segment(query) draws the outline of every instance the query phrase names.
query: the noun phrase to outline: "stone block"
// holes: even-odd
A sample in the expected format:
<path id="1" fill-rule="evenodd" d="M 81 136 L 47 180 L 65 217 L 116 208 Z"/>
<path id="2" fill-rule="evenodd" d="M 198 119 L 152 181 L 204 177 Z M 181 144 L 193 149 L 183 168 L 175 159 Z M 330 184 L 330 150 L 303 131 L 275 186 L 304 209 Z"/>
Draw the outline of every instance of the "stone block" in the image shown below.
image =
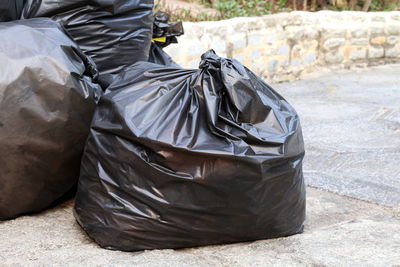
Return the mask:
<path id="1" fill-rule="evenodd" d="M 229 24 L 229 33 L 234 34 L 245 33 L 250 32 L 251 25 L 252 21 L 251 18 L 239 17 L 237 17 L 229 20 L 225 20 L 224 23 Z"/>
<path id="2" fill-rule="evenodd" d="M 277 60 L 270 60 L 268 63 L 268 71 L 271 73 L 275 72 L 277 70 L 278 62 Z"/>
<path id="3" fill-rule="evenodd" d="M 366 21 L 368 17 L 368 13 L 354 12 L 351 17 L 351 20 L 354 21 L 360 22 L 364 22 Z"/>
<path id="4" fill-rule="evenodd" d="M 356 49 L 350 52 L 349 56 L 351 60 L 357 60 L 366 59 L 367 55 L 367 49 L 365 48 L 360 48 Z"/>
<path id="5" fill-rule="evenodd" d="M 261 44 L 262 42 L 262 34 L 259 32 L 254 32 L 256 33 L 252 33 L 248 35 L 248 45 L 252 46 L 256 46 Z"/>
<path id="6" fill-rule="evenodd" d="M 276 27 L 277 24 L 281 22 L 277 16 L 275 16 L 280 14 L 275 14 L 273 15 L 269 15 L 261 17 L 260 19 L 263 21 L 265 29 L 266 28 L 272 28 Z"/>
<path id="7" fill-rule="evenodd" d="M 309 54 L 305 54 L 303 57 L 303 60 L 305 64 L 309 64 L 308 65 L 313 63 L 315 62 L 317 57 L 316 58 L 316 53 L 307 53 Z"/>
<path id="8" fill-rule="evenodd" d="M 392 45 L 394 45 L 400 42 L 400 37 L 398 36 L 391 36 L 387 37 L 387 41 L 386 39 L 387 44 Z"/>
<path id="9" fill-rule="evenodd" d="M 368 57 L 371 58 L 380 58 L 384 56 L 384 48 L 376 48 L 370 47 L 368 51 Z"/>
<path id="10" fill-rule="evenodd" d="M 384 32 L 384 24 L 383 24 L 379 26 L 377 25 L 370 27 L 370 31 L 371 35 L 382 35 Z"/>
<path id="11" fill-rule="evenodd" d="M 345 39 L 343 38 L 330 38 L 325 41 L 323 47 L 325 48 L 323 49 L 330 50 L 335 49 L 341 46 L 345 43 Z"/>
<path id="12" fill-rule="evenodd" d="M 183 22 L 183 26 L 185 31 L 185 35 L 179 38 L 189 37 L 187 38 L 194 39 L 199 39 L 203 33 L 204 32 L 204 28 L 198 24 L 197 23 L 189 22 Z"/>
<path id="13" fill-rule="evenodd" d="M 319 29 L 312 28 L 310 27 L 305 28 L 307 29 L 302 29 L 304 30 L 304 34 L 307 39 L 318 39 L 319 35 Z"/>
<path id="14" fill-rule="evenodd" d="M 284 24 L 289 25 L 304 25 L 305 16 L 304 18 L 302 15 L 303 14 L 296 14 L 296 12 L 292 12 L 288 14 L 287 14 L 286 18 L 283 22 Z"/>
<path id="15" fill-rule="evenodd" d="M 398 12 L 397 14 L 393 14 L 391 17 L 391 19 L 398 21 L 400 21 L 400 15 Z"/>
<path id="16" fill-rule="evenodd" d="M 346 36 L 347 31 L 347 27 L 339 27 L 335 25 L 335 27 L 333 27 L 329 24 L 324 26 L 321 31 L 322 37 L 327 39 L 328 38 L 345 38 Z"/>
<path id="17" fill-rule="evenodd" d="M 386 26 L 386 30 L 388 34 L 395 35 L 400 34 L 400 23 L 396 23 L 398 24 L 390 24 Z"/>
<path id="18" fill-rule="evenodd" d="M 302 62 L 301 59 L 296 58 L 291 60 L 291 65 L 295 67 L 301 65 Z"/>
<path id="19" fill-rule="evenodd" d="M 275 34 L 268 34 L 270 33 L 266 34 L 263 38 L 263 42 L 267 44 L 271 45 L 275 44 L 276 40 L 276 38 Z"/>
<path id="20" fill-rule="evenodd" d="M 400 48 L 398 47 L 392 47 L 394 48 L 386 49 L 385 53 L 385 57 L 392 58 L 396 57 L 400 57 Z"/>
<path id="21" fill-rule="evenodd" d="M 215 43 L 212 39 L 213 39 L 213 35 L 205 34 L 204 33 L 200 39 L 200 42 L 203 46 L 208 47 L 209 47 Z"/>
<path id="22" fill-rule="evenodd" d="M 287 31 L 286 33 L 283 29 L 282 31 L 278 31 L 278 39 L 283 40 L 287 40 L 288 38 L 288 36 Z"/>
<path id="23" fill-rule="evenodd" d="M 286 58 L 281 61 L 282 63 L 281 62 L 282 66 L 287 67 L 289 66 L 289 58 Z"/>
<path id="24" fill-rule="evenodd" d="M 247 44 L 247 37 L 244 35 L 246 34 L 238 34 L 234 35 L 228 36 L 228 43 L 229 41 L 232 45 L 232 48 L 235 50 L 242 49 L 246 48 Z"/>
<path id="25" fill-rule="evenodd" d="M 367 27 L 358 27 L 356 28 L 351 30 L 351 36 L 357 38 L 367 37 L 368 35 L 368 31 Z"/>
<path id="26" fill-rule="evenodd" d="M 310 41 L 306 41 L 301 44 L 303 44 L 303 48 L 306 50 L 311 49 L 312 47 L 313 51 L 314 49 L 315 51 L 318 46 L 318 42 L 319 44 L 318 40 L 312 40 Z"/>
<path id="27" fill-rule="evenodd" d="M 386 41 L 386 37 L 382 36 L 377 36 L 379 37 L 375 37 L 370 40 L 370 43 L 374 45 L 383 45 Z"/>
<path id="28" fill-rule="evenodd" d="M 257 17 L 254 17 L 250 18 L 246 18 L 249 19 L 248 28 L 249 29 L 245 32 L 254 32 L 259 30 L 263 30 L 265 27 L 265 25 L 263 21 L 258 19 Z"/>
<path id="29" fill-rule="evenodd" d="M 369 40 L 366 38 L 358 38 L 356 39 L 351 39 L 350 42 L 352 45 L 369 45 Z"/>
<path id="30" fill-rule="evenodd" d="M 226 36 L 228 33 L 230 29 L 231 24 L 224 20 L 220 20 L 222 21 L 214 21 L 216 22 L 207 21 L 195 24 L 201 26 L 201 28 L 197 30 L 201 33 L 202 31 L 204 34 L 208 34 L 214 36 Z M 186 28 L 184 28 L 185 30 L 185 35 L 186 33 Z"/>
<path id="31" fill-rule="evenodd" d="M 279 54 L 281 55 L 285 55 L 289 54 L 290 48 L 288 45 L 282 45 L 278 48 L 279 50 Z"/>
<path id="32" fill-rule="evenodd" d="M 235 54 L 234 53 L 233 58 L 242 63 L 243 63 L 243 62 L 245 58 L 244 54 L 240 53 L 239 54 Z"/>
<path id="33" fill-rule="evenodd" d="M 184 47 L 182 44 L 182 50 L 186 50 L 188 56 L 191 57 L 196 57 L 200 58 L 203 53 L 205 52 L 206 48 L 204 48 L 202 44 L 197 42 L 192 42 L 188 43 L 185 43 Z"/>
<path id="34" fill-rule="evenodd" d="M 302 49 L 300 45 L 294 45 L 292 49 L 291 54 L 292 58 L 296 58 L 297 56 L 297 58 L 301 56 Z"/>
<path id="35" fill-rule="evenodd" d="M 371 20 L 371 21 L 376 22 L 385 22 L 386 18 L 385 20 L 385 15 L 376 15 L 372 17 Z"/>
<path id="36" fill-rule="evenodd" d="M 331 52 L 327 52 L 324 56 L 326 62 L 331 64 L 340 63 L 343 61 L 343 57 L 342 54 L 335 51 L 329 51 Z"/>
<path id="37" fill-rule="evenodd" d="M 256 60 L 260 58 L 261 56 L 260 51 L 258 50 L 252 50 L 250 53 L 250 59 L 252 60 Z"/>
<path id="38" fill-rule="evenodd" d="M 305 37 L 304 28 L 304 26 L 289 26 L 287 27 L 286 28 L 287 38 L 288 38 L 295 42 L 298 42 Z"/>

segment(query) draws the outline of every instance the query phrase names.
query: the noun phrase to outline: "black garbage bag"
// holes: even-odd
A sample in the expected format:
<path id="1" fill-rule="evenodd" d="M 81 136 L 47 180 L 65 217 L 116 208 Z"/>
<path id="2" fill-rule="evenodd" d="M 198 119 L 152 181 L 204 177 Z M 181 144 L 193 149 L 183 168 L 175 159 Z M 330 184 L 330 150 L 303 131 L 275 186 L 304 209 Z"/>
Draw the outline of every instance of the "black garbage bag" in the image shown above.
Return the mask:
<path id="1" fill-rule="evenodd" d="M 180 36 L 184 34 L 184 31 L 182 22 L 169 22 L 170 16 L 167 12 L 158 11 L 154 16 L 153 35 L 152 34 L 153 39 L 158 46 L 163 48 L 173 43 L 177 43 L 177 36 Z"/>
<path id="2" fill-rule="evenodd" d="M 93 82 L 97 75 L 94 63 L 80 51 L 76 44 L 65 34 L 59 24 L 47 18 L 32 19 L 0 23 L 0 167 L 0 220 L 13 218 L 21 214 L 39 211 L 47 207 L 69 190 L 78 181 L 80 161 L 86 139 L 89 132 L 91 118 L 101 91 L 100 86 Z"/>
<path id="3" fill-rule="evenodd" d="M 177 63 L 173 61 L 171 57 L 162 49 L 172 43 L 177 43 L 177 36 L 183 35 L 184 33 L 182 22 L 176 22 L 168 23 L 170 16 L 166 12 L 159 11 L 154 15 L 153 36 L 153 41 L 150 48 L 149 57 L 148 61 L 154 63 L 163 65 L 171 67 L 180 67 Z"/>
<path id="4" fill-rule="evenodd" d="M 131 65 L 137 61 L 147 61 L 151 41 L 153 20 L 152 16 L 153 0 L 123 0 L 119 1 L 111 0 L 28 0 L 23 11 L 22 18 L 43 17 L 50 17 L 60 22 L 70 35 L 87 55 L 93 58 L 100 72 L 100 80 L 104 88 L 111 82 L 112 75 L 106 75 L 117 73 L 127 66 Z"/>
<path id="5" fill-rule="evenodd" d="M 162 65 L 169 67 L 178 68 L 182 67 L 174 61 L 161 47 L 154 43 L 152 43 L 150 48 L 149 59 L 148 61 L 152 63 L 154 63 Z"/>
<path id="6" fill-rule="evenodd" d="M 5 22 L 18 19 L 20 17 L 25 0 L 0 0 L 0 22 Z"/>
<path id="7" fill-rule="evenodd" d="M 177 248 L 269 238 L 292 235 L 302 231 L 305 217 L 305 191 L 302 172 L 302 161 L 304 154 L 303 139 L 298 115 L 288 103 L 269 86 L 237 61 L 221 58 L 211 50 L 203 55 L 199 70 L 174 69 L 151 63 L 140 62 L 120 75 L 120 80 L 113 83 L 100 101 L 92 122 L 90 133 L 82 160 L 75 207 L 75 217 L 88 235 L 105 248 L 129 251 L 148 249 Z"/>

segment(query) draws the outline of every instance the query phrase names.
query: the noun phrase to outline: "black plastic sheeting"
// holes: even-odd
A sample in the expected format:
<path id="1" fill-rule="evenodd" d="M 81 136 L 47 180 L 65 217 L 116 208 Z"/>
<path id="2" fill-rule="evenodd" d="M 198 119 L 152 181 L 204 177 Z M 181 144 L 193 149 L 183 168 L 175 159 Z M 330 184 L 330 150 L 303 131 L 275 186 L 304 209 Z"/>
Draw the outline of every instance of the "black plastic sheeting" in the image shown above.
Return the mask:
<path id="1" fill-rule="evenodd" d="M 98 99 L 101 93 L 101 87 L 93 82 L 97 75 L 94 63 L 79 50 L 77 46 L 63 31 L 59 24 L 47 18 L 34 19 L 0 23 L 0 167 L 0 220 L 13 218 L 21 214 L 39 211 L 47 207 L 69 190 L 77 182 L 81 157 L 90 126 L 90 122 Z"/>
<path id="2" fill-rule="evenodd" d="M 179 66 L 161 47 L 154 43 L 152 43 L 151 46 L 149 56 L 149 62 L 158 64 L 163 65 L 168 67 L 179 68 L 180 68 L 180 64 Z"/>
<path id="3" fill-rule="evenodd" d="M 0 22 L 4 22 L 19 19 L 20 16 L 24 5 L 25 0 L 0 0 Z"/>
<path id="4" fill-rule="evenodd" d="M 83 155 L 75 207 L 75 217 L 86 232 L 102 247 L 127 251 L 168 248 L 179 248 L 286 236 L 302 232 L 305 215 L 305 190 L 302 172 L 302 163 L 304 148 L 299 118 L 294 109 L 274 90 L 237 61 L 220 58 L 212 50 L 204 54 L 198 70 L 173 69 L 151 63 L 139 62 L 119 76 L 119 80 L 112 84 L 100 101 L 92 122 L 90 134 Z"/>
<path id="5" fill-rule="evenodd" d="M 170 16 L 164 12 L 158 11 L 154 17 L 153 34 L 153 38 L 155 38 L 152 43 L 150 48 L 149 57 L 148 61 L 154 63 L 177 68 L 181 67 L 162 49 L 172 43 L 177 43 L 177 36 L 183 35 L 184 33 L 182 22 L 174 22 L 168 23 Z M 157 38 L 165 38 L 165 41 L 157 41 Z"/>
<path id="6" fill-rule="evenodd" d="M 153 33 L 153 38 L 157 38 L 164 37 L 166 38 L 166 41 L 160 42 L 155 42 L 158 46 L 162 47 L 166 47 L 172 43 L 177 43 L 177 36 L 180 36 L 184 34 L 184 31 L 182 22 L 169 22 L 170 16 L 168 13 L 160 11 L 159 11 L 155 14 L 154 18 Z"/>
<path id="7" fill-rule="evenodd" d="M 28 0 L 23 11 L 22 18 L 43 17 L 50 17 L 61 23 L 70 35 L 87 55 L 93 58 L 100 72 L 100 80 L 104 88 L 111 82 L 112 75 L 106 75 L 117 73 L 126 67 L 138 61 L 147 61 L 151 42 L 153 18 L 152 16 L 153 0 L 123 0 L 119 1 L 111 0 Z"/>

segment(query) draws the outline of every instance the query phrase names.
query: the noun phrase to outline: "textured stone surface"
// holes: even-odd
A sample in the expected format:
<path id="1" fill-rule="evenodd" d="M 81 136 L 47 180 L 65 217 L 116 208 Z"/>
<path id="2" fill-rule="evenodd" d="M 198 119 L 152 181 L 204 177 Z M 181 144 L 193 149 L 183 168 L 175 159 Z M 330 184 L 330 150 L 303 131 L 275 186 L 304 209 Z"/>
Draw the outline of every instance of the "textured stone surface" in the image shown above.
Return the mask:
<path id="1" fill-rule="evenodd" d="M 179 43 L 171 45 L 165 49 L 183 67 L 193 67 L 199 63 L 201 54 L 210 49 L 214 49 L 220 56 L 233 57 L 240 60 L 243 64 L 249 67 L 255 66 L 254 71 L 259 75 L 271 82 L 293 80 L 303 77 L 308 73 L 328 68 L 332 69 L 355 68 L 390 63 L 400 62 L 400 19 L 400 11 L 386 12 L 356 12 L 352 11 L 338 12 L 329 11 L 309 12 L 296 11 L 288 13 L 280 13 L 261 17 L 241 18 L 212 22 L 184 23 L 185 35 L 179 38 Z M 270 62 L 277 62 L 273 66 Z"/>
<path id="2" fill-rule="evenodd" d="M 332 52 L 327 52 L 325 55 L 325 61 L 328 63 L 332 64 L 339 63 L 343 61 L 343 56 L 339 53 L 336 51 L 330 51 Z"/>
<path id="3" fill-rule="evenodd" d="M 350 57 L 352 60 L 356 60 L 365 59 L 367 55 L 367 50 L 364 48 L 356 48 L 358 49 L 353 49 L 355 50 L 351 52 Z"/>
<path id="4" fill-rule="evenodd" d="M 324 43 L 324 48 L 327 50 L 331 50 L 336 48 L 344 44 L 345 43 L 345 39 L 343 38 L 333 38 L 326 40 Z"/>
<path id="5" fill-rule="evenodd" d="M 371 44 L 378 45 L 382 45 L 386 42 L 386 38 L 384 36 L 380 36 L 378 37 L 372 38 L 371 40 Z"/>
<path id="6" fill-rule="evenodd" d="M 382 58 L 384 55 L 384 48 L 382 47 L 377 48 L 371 47 L 370 49 L 369 47 L 368 53 L 368 57 L 372 59 L 375 58 Z"/>
<path id="7" fill-rule="evenodd" d="M 392 57 L 400 57 L 400 50 L 393 48 L 389 48 L 391 49 L 387 49 L 385 52 L 385 56 L 389 58 Z"/>

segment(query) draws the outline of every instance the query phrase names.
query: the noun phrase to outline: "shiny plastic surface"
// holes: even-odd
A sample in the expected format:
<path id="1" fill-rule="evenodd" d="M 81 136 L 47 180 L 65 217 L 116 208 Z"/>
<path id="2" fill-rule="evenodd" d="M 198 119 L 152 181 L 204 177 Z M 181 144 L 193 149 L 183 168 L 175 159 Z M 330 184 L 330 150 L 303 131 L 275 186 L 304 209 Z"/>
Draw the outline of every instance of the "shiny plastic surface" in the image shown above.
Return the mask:
<path id="1" fill-rule="evenodd" d="M 39 211 L 47 207 L 69 190 L 76 182 L 79 176 L 80 160 L 94 110 L 101 91 L 101 87 L 91 81 L 97 75 L 94 63 L 81 52 L 76 45 L 63 31 L 57 23 L 47 18 L 34 19 L 0 23 L 0 190 L 0 220 L 13 218 L 21 214 Z"/>
<path id="2" fill-rule="evenodd" d="M 117 73 L 127 66 L 142 60 L 147 61 L 151 41 L 153 20 L 152 16 L 153 0 L 122 0 L 118 1 L 112 0 L 28 0 L 23 11 L 22 18 L 43 17 L 50 17 L 61 23 L 70 35 L 84 52 L 94 60 L 100 72 L 100 79 L 106 88 L 110 81 L 102 77 L 103 74 L 110 74 Z"/>
<path id="3" fill-rule="evenodd" d="M 180 68 L 180 65 L 177 64 L 161 47 L 154 43 L 152 43 L 150 48 L 149 59 L 148 61 L 154 63 L 162 65 L 176 68 Z"/>
<path id="4" fill-rule="evenodd" d="M 170 15 L 166 13 L 160 11 L 155 14 L 154 18 L 153 33 L 153 41 L 150 48 L 149 57 L 149 62 L 150 62 L 167 66 L 179 68 L 180 66 L 162 49 L 172 43 L 177 43 L 177 36 L 183 35 L 184 33 L 182 22 L 174 22 L 168 23 Z M 164 40 L 162 42 L 156 41 L 158 37 Z"/>
<path id="5" fill-rule="evenodd" d="M 123 72 L 101 99 L 95 113 L 82 161 L 75 206 L 75 217 L 88 235 L 105 248 L 129 251 L 148 249 L 177 248 L 269 238 L 292 235 L 302 231 L 305 217 L 305 191 L 302 172 L 302 163 L 304 148 L 299 118 L 295 111 L 281 96 L 249 70 L 236 61 L 218 57 L 212 50 L 204 54 L 198 71 L 170 68 L 150 63 L 140 62 Z"/>
<path id="6" fill-rule="evenodd" d="M 184 31 L 182 22 L 169 22 L 170 17 L 168 13 L 160 11 L 159 11 L 155 14 L 154 18 L 153 33 L 152 37 L 155 38 L 165 37 L 166 40 L 162 42 L 154 42 L 159 45 L 157 46 L 164 47 L 165 47 L 172 43 L 177 43 L 177 36 L 180 36 L 184 34 Z"/>
<path id="7" fill-rule="evenodd" d="M 0 22 L 5 22 L 18 19 L 20 16 L 25 0 L 0 0 Z"/>

